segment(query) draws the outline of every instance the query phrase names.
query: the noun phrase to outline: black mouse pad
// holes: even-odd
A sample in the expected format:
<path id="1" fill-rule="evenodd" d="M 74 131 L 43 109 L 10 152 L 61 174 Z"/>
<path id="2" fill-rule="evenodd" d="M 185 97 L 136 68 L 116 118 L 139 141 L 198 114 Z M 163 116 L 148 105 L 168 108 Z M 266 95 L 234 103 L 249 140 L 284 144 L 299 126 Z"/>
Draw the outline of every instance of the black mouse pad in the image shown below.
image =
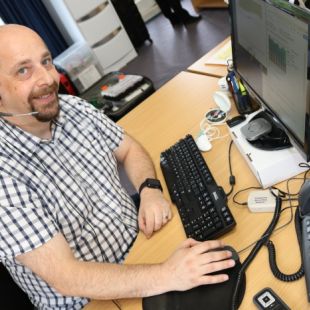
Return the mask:
<path id="1" fill-rule="evenodd" d="M 239 271 L 242 265 L 238 260 L 234 267 L 226 271 L 229 276 L 229 280 L 223 283 L 200 286 L 184 292 L 175 291 L 155 296 L 144 298 L 142 302 L 143 306 L 143 310 L 217 310 L 231 310 L 232 304 L 233 293 L 236 286 Z M 243 274 L 240 287 L 237 298 L 237 307 L 239 307 L 244 296 L 246 284 L 245 274 Z"/>

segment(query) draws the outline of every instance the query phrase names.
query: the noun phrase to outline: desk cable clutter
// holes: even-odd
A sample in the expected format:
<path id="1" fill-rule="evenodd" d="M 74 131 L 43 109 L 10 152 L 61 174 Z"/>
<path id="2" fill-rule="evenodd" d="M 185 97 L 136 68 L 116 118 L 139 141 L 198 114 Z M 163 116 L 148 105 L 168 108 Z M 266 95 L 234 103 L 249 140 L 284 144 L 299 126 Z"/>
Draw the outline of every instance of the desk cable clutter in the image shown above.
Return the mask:
<path id="1" fill-rule="evenodd" d="M 254 246 L 251 251 L 242 264 L 238 260 L 235 265 L 236 266 L 226 271 L 229 275 L 229 280 L 222 283 L 211 285 L 200 286 L 184 292 L 170 292 L 156 296 L 148 297 L 143 299 L 143 310 L 169 310 L 173 309 L 184 310 L 189 310 L 193 309 L 198 310 L 205 310 L 207 306 L 207 310 L 216 310 L 220 309 L 227 310 L 237 310 L 241 303 L 245 292 L 246 283 L 245 280 L 245 272 L 263 245 L 270 243 L 269 239 L 277 224 L 280 216 L 281 208 L 281 198 L 276 195 L 276 205 L 274 214 L 271 222 L 268 227 Z M 274 274 L 280 274 L 279 278 L 284 278 L 284 281 L 292 281 L 302 276 L 304 271 L 298 271 L 297 275 L 290 276 L 284 275 L 278 271 L 277 267 L 272 267 Z"/>
<path id="2" fill-rule="evenodd" d="M 211 150 L 212 146 L 211 141 L 217 139 L 223 138 L 228 135 L 221 136 L 220 131 L 216 125 L 220 125 L 225 123 L 231 109 L 231 103 L 229 97 L 228 86 L 225 78 L 219 80 L 219 85 L 220 91 L 216 91 L 213 95 L 214 102 L 216 103 L 217 107 L 210 110 L 206 113 L 205 117 L 201 120 L 200 125 L 200 130 L 195 140 L 199 150 L 203 152 Z"/>

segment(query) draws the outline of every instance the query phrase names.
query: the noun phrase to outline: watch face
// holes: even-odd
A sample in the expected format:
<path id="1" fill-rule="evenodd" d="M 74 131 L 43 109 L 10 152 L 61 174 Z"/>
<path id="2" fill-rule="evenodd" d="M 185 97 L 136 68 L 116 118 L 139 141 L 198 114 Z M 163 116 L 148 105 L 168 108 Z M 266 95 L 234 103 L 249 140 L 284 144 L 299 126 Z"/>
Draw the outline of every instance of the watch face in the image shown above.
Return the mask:
<path id="1" fill-rule="evenodd" d="M 160 184 L 159 180 L 153 179 L 148 179 L 146 180 L 147 182 L 147 186 L 153 188 L 161 188 L 161 184 Z"/>
<path id="2" fill-rule="evenodd" d="M 149 188 L 160 189 L 162 192 L 162 187 L 160 181 L 156 179 L 147 178 L 141 185 L 139 189 L 139 195 L 143 189 L 143 188 L 147 187 Z"/>

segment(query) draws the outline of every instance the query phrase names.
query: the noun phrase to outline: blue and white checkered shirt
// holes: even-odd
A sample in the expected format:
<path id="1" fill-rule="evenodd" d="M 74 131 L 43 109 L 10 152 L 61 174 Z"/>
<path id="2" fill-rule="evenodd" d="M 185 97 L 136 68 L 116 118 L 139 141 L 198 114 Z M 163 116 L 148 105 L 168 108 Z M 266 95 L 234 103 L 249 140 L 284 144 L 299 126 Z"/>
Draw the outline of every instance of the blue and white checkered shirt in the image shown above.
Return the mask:
<path id="1" fill-rule="evenodd" d="M 15 257 L 39 247 L 59 233 L 63 234 L 77 260 L 118 263 L 122 261 L 138 233 L 137 211 L 130 197 L 120 183 L 116 160 L 113 152 L 119 145 L 123 137 L 123 130 L 111 121 L 101 112 L 79 98 L 65 95 L 59 95 L 61 109 L 58 119 L 52 123 L 52 140 L 46 141 L 29 134 L 1 119 L 0 140 L 0 259 L 23 290 L 27 292 L 33 304 L 40 309 L 81 309 L 89 300 L 85 298 L 62 296 L 44 281 L 18 262 Z"/>

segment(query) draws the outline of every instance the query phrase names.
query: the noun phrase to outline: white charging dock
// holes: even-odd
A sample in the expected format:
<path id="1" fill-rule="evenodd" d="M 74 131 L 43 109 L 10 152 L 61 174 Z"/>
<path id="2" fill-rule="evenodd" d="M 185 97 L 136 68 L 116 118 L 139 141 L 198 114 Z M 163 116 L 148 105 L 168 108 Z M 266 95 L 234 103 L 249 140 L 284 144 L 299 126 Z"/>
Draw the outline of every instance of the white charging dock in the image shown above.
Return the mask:
<path id="1" fill-rule="evenodd" d="M 229 129 L 232 139 L 240 152 L 247 162 L 253 173 L 263 188 L 267 188 L 282 181 L 286 180 L 308 169 L 299 167 L 299 164 L 305 162 L 305 160 L 297 149 L 293 147 L 281 150 L 276 150 L 268 151 L 259 149 L 251 145 L 245 138 L 241 132 L 241 128 L 249 122 L 255 114 L 261 111 L 257 111 L 249 116 L 245 121 Z"/>

